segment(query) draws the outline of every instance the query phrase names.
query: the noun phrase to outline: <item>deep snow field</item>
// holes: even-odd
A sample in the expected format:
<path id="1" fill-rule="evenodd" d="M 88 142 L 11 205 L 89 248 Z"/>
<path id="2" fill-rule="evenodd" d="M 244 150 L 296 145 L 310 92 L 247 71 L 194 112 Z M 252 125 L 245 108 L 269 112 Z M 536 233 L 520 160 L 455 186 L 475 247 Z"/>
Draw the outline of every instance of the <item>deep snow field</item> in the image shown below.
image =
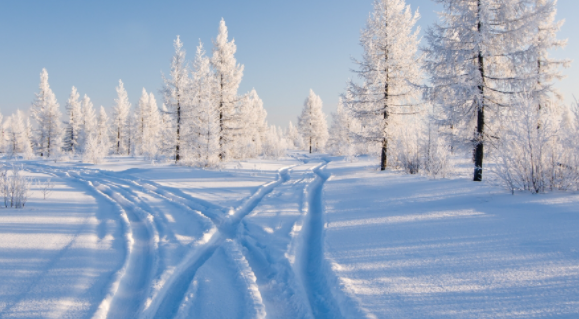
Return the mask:
<path id="1" fill-rule="evenodd" d="M 579 317 L 579 193 L 530 194 L 509 192 L 490 183 L 474 183 L 464 176 L 435 180 L 394 171 L 378 172 L 376 159 L 361 157 L 353 160 L 294 153 L 282 160 L 254 160 L 229 163 L 218 170 L 202 170 L 129 158 L 111 157 L 102 165 L 88 165 L 77 162 L 15 161 L 26 170 L 26 175 L 41 182 L 49 178 L 57 185 L 46 200 L 36 184 L 24 209 L 0 209 L 0 318 L 502 318 Z"/>

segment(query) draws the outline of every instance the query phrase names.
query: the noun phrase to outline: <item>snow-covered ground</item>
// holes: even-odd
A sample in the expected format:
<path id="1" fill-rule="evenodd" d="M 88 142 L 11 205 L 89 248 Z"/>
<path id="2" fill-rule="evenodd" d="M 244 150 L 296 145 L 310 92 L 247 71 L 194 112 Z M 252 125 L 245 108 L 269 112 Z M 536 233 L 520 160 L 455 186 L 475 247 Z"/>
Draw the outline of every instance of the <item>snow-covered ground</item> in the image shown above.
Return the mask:
<path id="1" fill-rule="evenodd" d="M 353 161 L 295 153 L 283 160 L 255 160 L 231 163 L 219 170 L 202 170 L 127 158 L 111 158 L 104 164 L 94 166 L 74 162 L 20 161 L 29 176 L 41 182 L 49 178 L 57 185 L 45 200 L 38 184 L 33 187 L 31 198 L 24 209 L 0 209 L 0 318 L 441 318 L 481 318 L 578 317 L 579 311 L 579 194 L 567 193 L 539 195 L 511 194 L 498 187 L 461 178 L 435 180 L 388 171 L 377 172 L 375 159 L 361 157 Z"/>

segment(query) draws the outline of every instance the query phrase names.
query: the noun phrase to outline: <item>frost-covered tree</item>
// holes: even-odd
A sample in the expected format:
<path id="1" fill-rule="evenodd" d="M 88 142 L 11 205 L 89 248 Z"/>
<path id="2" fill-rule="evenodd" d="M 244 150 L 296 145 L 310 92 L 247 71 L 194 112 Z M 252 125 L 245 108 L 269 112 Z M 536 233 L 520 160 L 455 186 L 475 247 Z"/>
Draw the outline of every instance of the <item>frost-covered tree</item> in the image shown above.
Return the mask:
<path id="1" fill-rule="evenodd" d="M 279 127 L 275 126 L 270 126 L 267 131 L 264 137 L 263 146 L 263 154 L 265 157 L 274 158 L 276 159 L 285 155 L 285 153 L 288 148 L 287 141 L 284 137 L 283 131 Z"/>
<path id="2" fill-rule="evenodd" d="M 551 108 L 536 108 L 539 103 L 533 93 L 527 93 L 519 97 L 516 101 L 501 118 L 504 123 L 504 129 L 499 132 L 496 152 L 493 154 L 496 164 L 493 169 L 498 176 L 512 192 L 516 190 L 526 190 L 535 193 L 540 193 L 555 189 L 568 190 L 575 190 L 579 184 L 579 173 L 577 166 L 576 139 L 571 142 L 565 138 L 567 134 L 561 129 L 569 128 L 565 118 L 565 112 L 560 116 Z"/>
<path id="3" fill-rule="evenodd" d="M 473 181 L 482 181 L 482 176 L 485 145 L 490 146 L 500 133 L 501 127 L 499 119 L 507 108 L 516 103 L 514 97 L 532 88 L 539 95 L 550 94 L 552 90 L 548 82 L 554 76 L 553 69 L 556 63 L 550 63 L 546 57 L 546 49 L 557 46 L 557 41 L 553 42 L 544 38 L 549 32 L 539 31 L 548 25 L 552 27 L 553 1 L 528 0 L 434 0 L 443 6 L 444 11 L 439 14 L 442 21 L 430 28 L 427 34 L 428 46 L 425 50 L 427 57 L 424 69 L 429 73 L 433 88 L 430 95 L 434 103 L 444 111 L 446 124 L 458 133 L 460 138 L 473 148 L 474 170 Z"/>
<path id="4" fill-rule="evenodd" d="M 326 116 L 323 112 L 322 107 L 322 99 L 312 91 L 311 89 L 309 95 L 304 103 L 304 107 L 301 114 L 298 119 L 298 127 L 303 140 L 310 153 L 323 151 L 328 138 L 328 131 L 327 127 Z"/>
<path id="5" fill-rule="evenodd" d="M 63 142 L 63 150 L 66 152 L 79 152 L 81 147 L 80 138 L 81 140 L 81 127 L 83 120 L 81 109 L 81 105 L 79 99 L 80 95 L 77 91 L 76 87 L 73 86 L 68 100 L 66 106 L 68 114 L 68 120 L 65 131 L 65 134 Z"/>
<path id="6" fill-rule="evenodd" d="M 19 113 L 16 113 L 6 119 L 4 126 L 6 133 L 7 138 L 5 152 L 8 156 L 13 157 L 22 151 L 21 142 L 24 128 L 22 120 Z"/>
<path id="7" fill-rule="evenodd" d="M 160 154 L 174 158 L 175 154 L 175 140 L 174 127 L 171 114 L 168 110 L 165 104 L 163 104 L 161 110 L 161 117 L 160 140 Z"/>
<path id="8" fill-rule="evenodd" d="M 82 124 L 80 128 L 80 143 L 84 152 L 87 141 L 91 137 L 96 138 L 97 134 L 97 120 L 96 115 L 93 104 L 88 96 L 85 94 L 81 102 L 82 118 Z"/>
<path id="9" fill-rule="evenodd" d="M 221 161 L 226 160 L 235 142 L 235 134 L 240 124 L 239 119 L 236 115 L 236 106 L 239 100 L 237 92 L 242 78 L 244 66 L 237 64 L 235 57 L 236 47 L 234 40 L 228 42 L 228 30 L 224 20 L 220 20 L 219 33 L 214 43 L 213 55 L 211 61 L 216 80 L 215 101 L 218 107 L 220 128 L 219 137 L 220 152 L 219 157 Z"/>
<path id="10" fill-rule="evenodd" d="M 302 138 L 298 130 L 293 124 L 290 120 L 287 130 L 286 129 L 285 137 L 288 142 L 288 147 L 291 149 L 299 149 L 297 150 L 303 149 L 304 145 L 303 139 Z"/>
<path id="11" fill-rule="evenodd" d="M 353 155 L 354 148 L 353 147 L 353 119 L 348 113 L 347 109 L 344 108 L 342 100 L 340 98 L 336 112 L 332 114 L 332 124 L 329 130 L 329 136 L 327 148 L 335 155 L 348 156 Z"/>
<path id="12" fill-rule="evenodd" d="M 149 95 L 144 87 L 142 90 L 142 94 L 139 100 L 137 107 L 135 111 L 137 117 L 135 137 L 134 141 L 135 145 L 135 153 L 138 155 L 142 155 L 144 151 L 144 146 L 146 127 L 148 123 L 149 119 L 148 114 L 150 110 L 149 99 Z"/>
<path id="13" fill-rule="evenodd" d="M 101 106 L 100 109 L 97 121 L 97 137 L 98 141 L 103 147 L 108 154 L 111 146 L 111 142 L 109 133 L 109 129 L 108 116 L 103 106 Z"/>
<path id="14" fill-rule="evenodd" d="M 130 154 L 129 127 L 129 116 L 131 105 L 128 99 L 127 93 L 121 80 L 119 80 L 119 85 L 116 89 L 118 97 L 115 100 L 115 105 L 113 111 L 113 124 L 112 130 L 114 145 L 114 151 L 116 155 L 126 154 Z"/>
<path id="15" fill-rule="evenodd" d="M 528 5 L 528 10 L 533 13 L 541 17 L 538 21 L 537 28 L 531 41 L 529 41 L 530 49 L 529 47 L 526 63 L 529 67 L 531 82 L 526 89 L 538 103 L 538 108 L 546 107 L 553 104 L 552 101 L 554 95 L 557 99 L 561 99 L 561 96 L 553 86 L 553 81 L 562 79 L 561 67 L 567 67 L 571 64 L 569 60 L 560 60 L 549 57 L 549 51 L 566 46 L 567 40 L 558 40 L 556 35 L 563 24 L 563 21 L 555 21 L 557 0 L 536 0 L 533 4 Z M 520 66 L 514 65 L 513 68 L 519 68 Z M 516 62 L 520 64 L 520 60 Z"/>
<path id="16" fill-rule="evenodd" d="M 193 163 L 202 167 L 210 167 L 218 164 L 220 151 L 219 142 L 220 126 L 218 106 L 215 102 L 216 80 L 211 69 L 211 61 L 206 55 L 201 42 L 197 48 L 196 58 L 193 64 L 192 79 L 192 92 L 191 111 L 188 119 L 191 124 L 189 125 L 188 138 L 193 156 Z"/>
<path id="17" fill-rule="evenodd" d="M 170 79 L 163 78 L 164 82 L 163 95 L 164 93 L 164 103 L 173 116 L 175 132 L 175 143 L 174 147 L 175 161 L 178 162 L 181 157 L 181 146 L 183 123 L 184 116 L 183 111 L 187 106 L 189 82 L 188 69 L 185 59 L 185 52 L 182 48 L 183 45 L 180 39 L 178 35 L 174 43 L 175 52 L 171 64 Z"/>
<path id="18" fill-rule="evenodd" d="M 379 144 L 381 151 L 380 170 L 385 170 L 388 165 L 388 158 L 389 142 L 394 138 L 395 127 L 400 125 L 405 120 L 402 115 L 415 114 L 420 103 L 421 92 L 414 84 L 420 84 L 422 80 L 420 71 L 421 59 L 417 54 L 419 29 L 415 26 L 419 16 L 418 12 L 412 13 L 409 5 L 406 5 L 404 0 L 374 0 L 373 10 L 368 19 L 366 27 L 361 32 L 360 43 L 364 50 L 362 61 L 356 61 L 359 67 L 356 71 L 362 80 L 362 85 L 351 81 L 348 90 L 349 98 L 344 99 L 345 105 L 354 118 L 365 128 L 358 133 L 358 137 L 362 142 Z"/>
<path id="19" fill-rule="evenodd" d="M 245 97 L 242 101 L 239 112 L 239 116 L 241 120 L 236 140 L 237 147 L 237 158 L 252 158 L 262 154 L 262 146 L 265 135 L 268 131 L 268 126 L 266 121 L 267 113 L 263 107 L 263 102 L 254 88 Z"/>
<path id="20" fill-rule="evenodd" d="M 40 80 L 39 91 L 36 96 L 31 108 L 32 115 L 36 122 L 36 127 L 35 142 L 38 153 L 42 156 L 48 158 L 58 155 L 62 146 L 62 139 L 63 131 L 61 125 L 61 114 L 59 109 L 59 105 L 53 92 L 50 88 L 48 81 L 48 73 L 44 68 L 40 75 Z"/>
<path id="21" fill-rule="evenodd" d="M 147 93 L 144 87 L 136 114 L 134 141 L 136 153 L 149 158 L 155 158 L 158 152 L 160 131 L 162 126 L 162 120 L 155 97 L 154 97 L 153 93 Z"/>

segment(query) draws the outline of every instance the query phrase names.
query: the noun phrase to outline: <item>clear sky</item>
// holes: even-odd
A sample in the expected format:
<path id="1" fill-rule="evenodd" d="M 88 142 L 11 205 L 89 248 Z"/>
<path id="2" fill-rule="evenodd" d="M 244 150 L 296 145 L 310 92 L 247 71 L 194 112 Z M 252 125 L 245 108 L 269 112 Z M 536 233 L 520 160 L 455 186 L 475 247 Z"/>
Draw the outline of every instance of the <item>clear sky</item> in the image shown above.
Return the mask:
<path id="1" fill-rule="evenodd" d="M 353 76 L 351 58 L 360 56 L 358 36 L 372 7 L 372 0 L 303 0 L 281 1 L 277 0 L 149 1 L 104 0 L 94 1 L 26 0 L 26 1 L 0 1 L 0 111 L 6 116 L 18 108 L 28 110 L 38 89 L 39 73 L 43 67 L 47 68 L 51 87 L 55 92 L 63 110 L 72 86 L 76 86 L 82 95 L 87 94 L 98 108 L 102 104 L 109 112 L 116 96 L 115 88 L 120 78 L 124 82 L 133 105 L 137 104 L 142 87 L 155 93 L 160 102 L 161 72 L 167 73 L 173 52 L 172 42 L 177 35 L 181 36 L 190 61 L 200 38 L 209 53 L 217 33 L 219 21 L 223 17 L 228 25 L 230 38 L 235 38 L 238 50 L 236 55 L 238 62 L 246 66 L 240 90 L 243 93 L 255 88 L 264 102 L 269 122 L 284 127 L 299 114 L 310 87 L 321 96 L 327 114 L 335 110 L 339 94 L 343 92 L 347 79 Z M 576 59 L 579 55 L 579 0 L 559 0 L 558 19 L 567 19 L 558 37 L 569 39 L 567 49 L 556 51 L 552 56 Z M 557 84 L 569 103 L 573 94 L 579 96 L 579 66 L 577 61 L 565 72 L 569 77 Z M 431 0 L 407 0 L 414 10 L 418 7 L 422 17 L 419 23 L 423 30 L 436 20 L 435 6 Z"/>

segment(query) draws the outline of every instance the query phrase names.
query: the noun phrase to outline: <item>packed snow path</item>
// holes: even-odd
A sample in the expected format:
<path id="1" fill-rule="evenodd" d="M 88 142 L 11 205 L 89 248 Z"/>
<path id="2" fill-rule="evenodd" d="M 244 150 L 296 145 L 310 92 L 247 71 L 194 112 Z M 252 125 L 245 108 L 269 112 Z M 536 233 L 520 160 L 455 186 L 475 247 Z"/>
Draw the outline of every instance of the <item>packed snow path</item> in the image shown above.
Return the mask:
<path id="1" fill-rule="evenodd" d="M 316 178 L 310 186 L 307 198 L 307 211 L 308 215 L 306 219 L 305 232 L 304 258 L 303 269 L 304 283 L 312 312 L 315 318 L 342 318 L 338 305 L 334 299 L 330 288 L 325 270 L 325 264 L 323 247 L 324 245 L 324 237 L 323 239 L 324 226 L 322 189 L 325 182 L 328 178 L 322 171 L 325 166 L 315 168 Z"/>
<path id="2" fill-rule="evenodd" d="M 302 154 L 279 161 L 254 161 L 233 163 L 219 170 L 200 170 L 169 165 L 149 165 L 138 159 L 110 158 L 108 163 L 95 167 L 75 163 L 23 162 L 28 175 L 42 182 L 52 177 L 57 186 L 51 198 L 42 199 L 41 184 L 35 184 L 30 202 L 23 210 L 0 209 L 0 317 L 53 318 L 385 318 L 389 317 L 464 318 L 576 317 L 579 313 L 579 218 L 577 194 L 511 195 L 499 188 L 458 178 L 437 181 L 393 172 L 377 172 L 372 160 L 361 158 L 351 162 L 341 159 L 312 157 Z"/>
<path id="3" fill-rule="evenodd" d="M 116 222 L 120 224 L 125 256 L 124 261 L 111 278 L 108 289 L 104 289 L 102 300 L 95 312 L 93 318 L 127 318 L 131 317 L 154 318 L 186 317 L 208 311 L 189 299 L 191 292 L 197 289 L 196 273 L 212 259 L 221 259 L 220 263 L 233 263 L 238 275 L 226 275 L 229 286 L 246 292 L 237 296 L 240 309 L 246 318 L 264 318 L 267 312 L 265 304 L 272 308 L 272 317 L 282 318 L 294 313 L 297 317 L 312 317 L 313 308 L 309 306 L 302 285 L 307 283 L 296 280 L 302 275 L 290 275 L 297 271 L 301 272 L 304 265 L 294 265 L 285 258 L 271 261 L 269 266 L 284 274 L 286 282 L 280 281 L 280 290 L 268 292 L 276 294 L 262 297 L 260 283 L 264 281 L 263 273 L 255 274 L 251 266 L 256 260 L 244 256 L 250 249 L 254 253 L 283 255 L 291 246 L 295 255 L 303 256 L 307 254 L 306 245 L 296 243 L 304 234 L 292 230 L 296 224 L 311 220 L 303 208 L 311 197 L 295 196 L 303 194 L 311 181 L 321 189 L 322 185 L 314 178 L 313 169 L 320 166 L 317 162 L 296 168 L 296 173 L 290 174 L 290 168 L 299 166 L 299 160 L 279 170 L 276 179 L 256 187 L 251 194 L 238 202 L 237 209 L 228 208 L 193 196 L 179 189 L 162 185 L 154 181 L 128 174 L 74 167 L 55 167 L 40 163 L 28 163 L 27 168 L 31 171 L 57 176 L 75 183 L 100 200 L 112 204 L 117 215 Z M 254 234 L 245 232 L 253 223 L 248 221 L 241 224 L 248 215 L 256 216 L 255 209 L 261 205 L 262 200 L 272 193 L 273 206 L 278 208 L 291 207 L 291 218 L 277 222 L 279 228 L 284 224 L 281 233 L 283 243 L 274 253 L 248 244 Z M 192 220 L 197 220 L 196 235 L 187 245 L 178 245 L 178 237 L 163 210 L 173 213 L 177 210 L 186 210 Z M 286 311 L 276 312 L 274 307 L 285 305 Z M 220 250 L 224 251 L 214 257 L 215 253 Z M 286 294 L 292 290 L 296 295 Z M 273 192 L 282 185 L 280 191 Z M 279 200 L 286 195 L 287 200 Z M 323 229 L 317 225 L 316 231 Z M 164 243 L 172 240 L 171 245 Z"/>

